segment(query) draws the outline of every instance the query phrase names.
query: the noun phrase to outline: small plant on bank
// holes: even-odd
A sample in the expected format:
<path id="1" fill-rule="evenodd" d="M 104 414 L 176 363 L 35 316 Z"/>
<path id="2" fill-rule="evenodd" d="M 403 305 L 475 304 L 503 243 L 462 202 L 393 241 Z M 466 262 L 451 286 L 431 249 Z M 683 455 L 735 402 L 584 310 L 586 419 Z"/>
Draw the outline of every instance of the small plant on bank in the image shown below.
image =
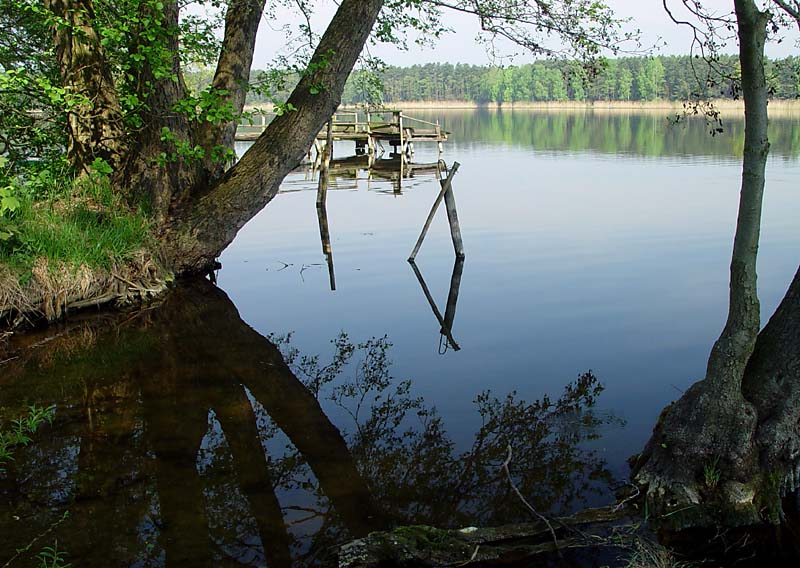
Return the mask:
<path id="1" fill-rule="evenodd" d="M 20 202 L 16 195 L 16 190 L 15 186 L 7 181 L 2 181 L 7 178 L 5 171 L 7 160 L 4 156 L 0 156 L 0 173 L 3 175 L 0 178 L 0 242 L 9 240 L 14 236 L 13 229 L 10 220 L 11 215 L 20 207 Z"/>
<path id="2" fill-rule="evenodd" d="M 704 478 L 705 484 L 710 490 L 714 490 L 719 484 L 721 477 L 721 471 L 718 464 L 719 459 L 717 457 L 712 463 L 704 465 Z"/>
<path id="3" fill-rule="evenodd" d="M 70 568 L 73 564 L 65 562 L 66 553 L 58 550 L 58 545 L 57 542 L 52 547 L 48 546 L 44 547 L 37 557 L 40 561 L 39 568 Z"/>
<path id="4" fill-rule="evenodd" d="M 28 413 L 11 422 L 11 428 L 0 430 L 0 473 L 4 472 L 4 465 L 13 460 L 13 456 L 15 449 L 21 446 L 27 446 L 32 440 L 31 436 L 45 423 L 51 424 L 55 414 L 55 405 L 51 405 L 45 408 L 34 404 L 28 407 Z"/>

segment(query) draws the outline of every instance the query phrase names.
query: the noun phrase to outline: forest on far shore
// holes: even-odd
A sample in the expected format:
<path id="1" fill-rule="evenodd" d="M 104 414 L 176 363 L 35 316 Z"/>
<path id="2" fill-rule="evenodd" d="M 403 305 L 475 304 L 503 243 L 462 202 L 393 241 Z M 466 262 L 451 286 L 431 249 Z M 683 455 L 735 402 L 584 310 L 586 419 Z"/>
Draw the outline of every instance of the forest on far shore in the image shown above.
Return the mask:
<path id="1" fill-rule="evenodd" d="M 407 67 L 387 66 L 378 73 L 355 70 L 348 81 L 342 97 L 343 103 L 427 101 L 465 101 L 477 103 L 576 101 L 608 100 L 620 101 L 685 100 L 693 97 L 712 98 L 738 98 L 738 59 L 734 56 L 722 56 L 712 70 L 704 59 L 687 56 L 610 58 L 589 69 L 575 61 L 550 60 L 515 66 L 500 67 L 464 64 L 432 63 Z M 800 57 L 767 60 L 766 70 L 772 98 L 793 99 L 800 97 Z M 247 103 L 256 104 L 285 99 L 296 81 L 291 78 L 278 87 L 263 88 L 276 73 L 254 70 L 251 74 L 251 87 Z M 187 72 L 187 82 L 193 90 L 200 90 L 210 83 L 213 70 L 209 68 Z"/>

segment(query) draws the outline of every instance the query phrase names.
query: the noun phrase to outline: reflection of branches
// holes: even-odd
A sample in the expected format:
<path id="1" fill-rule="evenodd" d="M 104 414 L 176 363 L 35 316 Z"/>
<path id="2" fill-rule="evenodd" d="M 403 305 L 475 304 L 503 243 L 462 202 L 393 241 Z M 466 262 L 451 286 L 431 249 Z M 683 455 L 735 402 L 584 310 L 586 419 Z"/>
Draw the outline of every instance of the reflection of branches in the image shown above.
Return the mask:
<path id="1" fill-rule="evenodd" d="M 504 461 L 510 450 L 516 458 L 505 466 L 508 477 L 534 509 L 547 512 L 571 508 L 612 478 L 603 461 L 580 445 L 598 437 L 598 427 L 613 420 L 590 412 L 603 388 L 592 373 L 585 373 L 567 387 L 556 401 L 546 396 L 532 403 L 519 400 L 513 392 L 501 400 L 484 391 L 474 401 L 482 422 L 469 450 L 459 453 L 444 428 L 441 417 L 420 398 L 413 396 L 411 382 L 394 382 L 388 352 L 391 345 L 384 336 L 355 345 L 344 333 L 332 342 L 335 348 L 332 363 L 323 366 L 317 357 L 303 357 L 284 339 L 280 346 L 292 368 L 318 397 L 326 398 L 345 411 L 353 423 L 354 431 L 345 438 L 363 476 L 369 481 L 371 492 L 392 523 L 449 526 L 467 524 L 498 524 L 526 519 L 528 511 L 521 510 L 519 498 L 510 490 L 502 474 Z M 341 530 L 330 524 L 328 536 L 318 534 L 314 548 L 322 547 L 321 540 L 334 540 Z"/>
<path id="2" fill-rule="evenodd" d="M 48 508 L 58 508 L 75 494 L 73 518 L 85 526 L 70 543 L 74 550 L 93 556 L 112 553 L 98 537 L 111 523 L 122 537 L 113 543 L 115 558 L 135 558 L 147 541 L 164 542 L 146 556 L 182 554 L 200 561 L 216 555 L 279 566 L 290 561 L 313 563 L 329 555 L 332 545 L 393 524 L 423 523 L 432 525 L 497 524 L 529 518 L 498 469 L 511 446 L 514 458 L 507 472 L 526 500 L 543 514 L 570 507 L 611 479 L 601 458 L 580 446 L 598 436 L 597 428 L 610 421 L 591 411 L 602 388 L 590 372 L 578 378 L 556 399 L 544 398 L 529 404 L 512 393 L 499 399 L 487 391 L 474 399 L 480 424 L 470 446 L 458 448 L 435 409 L 414 393 L 411 381 L 396 381 L 391 375 L 390 342 L 384 336 L 357 343 L 343 333 L 333 340 L 330 359 L 304 355 L 291 344 L 292 336 L 271 337 L 283 353 L 241 320 L 230 301 L 207 281 L 177 289 L 161 306 L 115 327 L 121 317 L 87 335 L 84 327 L 49 343 L 50 349 L 22 369 L 22 360 L 4 364 L 4 396 L 6 405 L 28 397 L 52 399 L 50 388 L 62 389 L 57 398 L 81 417 L 64 423 L 77 425 L 43 444 L 41 459 L 27 454 L 17 465 L 32 482 L 26 493 Z M 28 380 L 29 374 L 56 367 L 63 379 L 53 384 Z M 334 423 L 322 410 L 325 403 L 346 423 Z M 36 520 L 24 535 L 40 533 L 43 523 Z"/>
<path id="3" fill-rule="evenodd" d="M 560 556 L 560 550 L 558 550 L 558 540 L 555 532 L 549 520 L 535 509 L 526 499 L 515 484 L 510 472 L 509 465 L 512 459 L 512 448 L 510 444 L 507 446 L 508 454 L 506 459 L 501 466 L 507 477 L 509 484 L 514 492 L 523 504 L 538 518 L 545 523 L 551 535 L 555 546 Z"/>

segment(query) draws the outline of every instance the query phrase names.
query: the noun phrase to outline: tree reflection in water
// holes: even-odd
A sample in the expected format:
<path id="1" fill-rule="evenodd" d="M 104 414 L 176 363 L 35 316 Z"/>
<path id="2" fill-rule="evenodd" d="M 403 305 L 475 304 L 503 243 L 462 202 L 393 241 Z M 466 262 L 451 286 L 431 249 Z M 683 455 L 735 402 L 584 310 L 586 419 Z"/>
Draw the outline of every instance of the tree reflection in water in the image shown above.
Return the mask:
<path id="1" fill-rule="evenodd" d="M 4 365 L 0 386 L 4 420 L 28 403 L 57 404 L 56 424 L 22 452 L 0 480 L 0 561 L 4 562 L 69 509 L 72 517 L 53 534 L 76 566 L 238 565 L 287 566 L 330 562 L 337 543 L 397 524 L 470 525 L 512 522 L 529 518 L 499 469 L 510 444 L 515 458 L 510 467 L 516 484 L 540 511 L 572 510 L 612 481 L 603 461 L 584 444 L 599 436 L 599 427 L 615 420 L 591 411 L 602 388 L 590 372 L 568 385 L 560 397 L 528 403 L 511 394 L 500 399 L 485 391 L 474 399 L 481 424 L 470 449 L 459 451 L 436 411 L 413 393 L 411 382 L 392 379 L 387 337 L 355 343 L 344 333 L 334 340 L 334 354 L 329 362 L 299 353 L 288 336 L 264 338 L 243 322 L 226 294 L 204 280 L 180 286 L 159 306 L 123 320 L 113 317 L 73 323 L 35 349 L 17 343 L 16 359 Z M 342 419 L 337 428 L 323 410 Z"/>

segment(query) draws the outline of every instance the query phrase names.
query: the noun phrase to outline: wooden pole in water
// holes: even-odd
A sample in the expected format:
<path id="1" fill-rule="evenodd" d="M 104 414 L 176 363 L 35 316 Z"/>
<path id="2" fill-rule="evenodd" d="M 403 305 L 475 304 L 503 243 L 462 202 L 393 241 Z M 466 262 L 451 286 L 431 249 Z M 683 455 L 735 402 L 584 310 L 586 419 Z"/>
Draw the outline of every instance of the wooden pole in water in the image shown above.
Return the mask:
<path id="1" fill-rule="evenodd" d="M 451 237 L 453 242 L 456 258 L 463 259 L 465 256 L 456 206 L 454 194 L 451 185 L 444 195 L 444 199 L 450 227 L 451 233 Z"/>
<path id="2" fill-rule="evenodd" d="M 437 210 L 442 200 L 448 192 L 452 191 L 451 186 L 453 178 L 460 166 L 460 162 L 454 162 L 449 174 L 445 180 L 440 180 L 441 185 L 441 189 L 435 201 L 423 227 L 422 231 L 408 260 L 413 261 L 418 253 L 431 224 Z M 453 233 L 453 217 L 451 217 L 448 209 L 448 217 L 451 223 L 451 232 L 455 246 L 456 242 L 455 233 Z M 464 257 L 463 244 L 456 248 L 456 256 Z M 453 210 L 455 207 L 455 200 L 451 199 Z M 461 239 L 459 229 L 458 234 L 459 244 Z M 455 217 L 456 225 L 458 222 L 457 216 Z"/>
<path id="3" fill-rule="evenodd" d="M 329 120 L 327 127 L 326 143 L 325 150 L 325 166 L 326 172 L 331 160 L 333 157 L 333 129 L 332 120 Z"/>

